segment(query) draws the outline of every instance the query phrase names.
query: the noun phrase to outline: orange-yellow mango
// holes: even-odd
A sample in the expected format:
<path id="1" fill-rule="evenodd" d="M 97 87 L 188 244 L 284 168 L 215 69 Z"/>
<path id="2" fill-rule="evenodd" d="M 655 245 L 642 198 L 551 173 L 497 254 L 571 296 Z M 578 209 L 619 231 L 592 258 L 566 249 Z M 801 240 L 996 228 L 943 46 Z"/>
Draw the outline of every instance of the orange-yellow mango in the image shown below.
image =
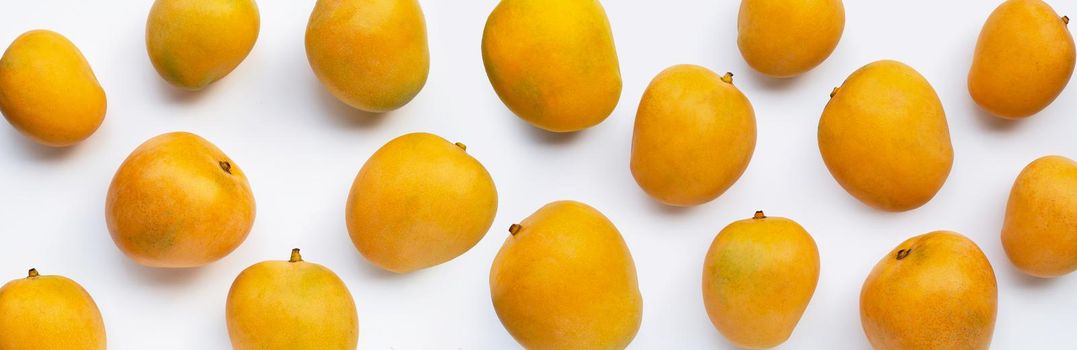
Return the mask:
<path id="1" fill-rule="evenodd" d="M 865 281 L 860 296 L 860 311 L 862 326 L 871 345 L 875 350 L 904 349 L 988 349 L 993 333 L 997 310 L 997 287 L 994 272 L 987 258 L 974 242 L 959 234 L 947 231 L 936 231 L 908 239 L 899 245 L 877 263 Z"/>
<path id="2" fill-rule="evenodd" d="M 750 102 L 733 84 L 731 72 L 722 77 L 703 67 L 692 65 L 677 65 L 664 70 L 650 84 L 644 93 L 637 111 L 632 146 L 630 168 L 637 183 L 652 197 L 665 204 L 677 206 L 694 206 L 713 200 L 726 191 L 743 174 L 752 156 L 756 141 L 756 128 L 754 111 Z"/>
<path id="3" fill-rule="evenodd" d="M 238 247 L 248 235 L 255 217 L 255 202 L 245 175 L 239 166 L 214 145 L 199 136 L 184 132 L 161 134 L 145 142 L 133 151 L 118 169 L 108 190 L 106 202 L 106 222 L 114 242 L 123 253 L 140 264 L 152 267 L 180 268 L 201 266 L 220 259 Z"/>
<path id="4" fill-rule="evenodd" d="M 252 0 L 155 0 L 148 17 L 146 27 L 146 46 L 152 64 L 162 78 L 174 86 L 188 90 L 200 90 L 229 74 L 246 58 L 256 42 L 260 27 L 260 17 L 256 3 Z"/>
<path id="5" fill-rule="evenodd" d="M 1034 161 L 1024 168 L 1013 184 L 1010 194 L 1001 235 L 1002 245 L 1011 262 L 1020 270 L 1031 275 L 1045 278 L 1063 276 L 1077 269 L 1077 162 L 1061 156 L 1045 156 Z"/>
<path id="6" fill-rule="evenodd" d="M 412 100 L 424 86 L 428 77 L 430 61 L 425 20 L 418 0 L 318 0 L 309 18 L 305 42 L 308 61 L 315 74 L 328 91 L 341 101 L 357 109 L 369 112 L 387 112 L 400 108 Z"/>
<path id="7" fill-rule="evenodd" d="M 599 211 L 583 203 L 572 201 L 558 201 L 546 205 L 518 224 L 511 227 L 509 236 L 494 259 L 490 273 L 490 288 L 493 305 L 500 321 L 517 342 L 527 349 L 624 349 L 633 340 L 641 324 L 642 298 L 639 291 L 635 266 L 628 248 L 616 227 Z"/>
<path id="8" fill-rule="evenodd" d="M 722 229 L 711 244 L 705 259 L 702 282 L 703 298 L 709 318 L 717 330 L 738 347 L 750 349 L 766 349 L 780 345 L 788 339 L 799 321 L 814 293 L 819 277 L 819 254 L 815 242 L 805 229 L 792 220 L 779 217 L 767 217 L 760 211 L 752 218 L 734 222 Z"/>
<path id="9" fill-rule="evenodd" d="M 968 79 L 968 89 L 973 99 L 984 109 L 997 116 L 1008 119 L 1018 119 L 1030 116 L 1044 109 L 1056 99 L 1068 83 L 1074 70 L 1077 57 L 1074 40 L 1067 27 L 1069 19 L 1058 15 L 1047 3 L 1039 0 L 1008 0 L 996 8 L 984 24 L 977 43 Z"/>
<path id="10" fill-rule="evenodd" d="M 617 104 L 622 90 L 622 80 L 611 28 L 604 9 L 598 0 L 502 0 L 488 17 L 482 40 L 482 55 L 488 77 L 496 93 L 507 107 L 519 117 L 536 127 L 555 132 L 577 131 L 597 125 L 609 116 Z"/>
<path id="11" fill-rule="evenodd" d="M 945 112 L 937 94 L 928 81 L 911 67 L 896 61 L 884 60 L 869 64 L 855 71 L 832 95 L 822 114 L 818 128 L 818 144 L 825 164 L 838 183 L 853 196 L 869 206 L 888 211 L 905 211 L 920 207 L 934 197 L 946 180 L 952 167 L 953 153 Z"/>
<path id="12" fill-rule="evenodd" d="M 331 270 L 319 264 L 303 261 L 298 248 L 294 249 L 289 261 L 264 261 L 251 266 L 241 272 L 234 281 L 229 291 L 226 304 L 226 318 L 228 331 L 233 349 L 246 350 L 285 349 L 292 350 L 353 350 L 357 347 L 359 328 L 356 308 L 353 298 L 344 282 Z"/>
<path id="13" fill-rule="evenodd" d="M 78 48 L 62 35 L 48 30 L 33 30 L 20 35 L 8 48 L 0 59 L 0 111 L 11 125 L 25 136 L 40 144 L 56 147 L 72 146 L 87 138 L 97 130 L 106 115 L 106 97 L 89 64 Z"/>
<path id="14" fill-rule="evenodd" d="M 392 140 L 375 152 L 363 166 L 355 178 L 347 201 L 346 220 L 351 239 L 361 254 L 374 264 L 391 272 L 406 273 L 444 263 L 466 252 L 484 236 L 493 222 L 498 202 L 496 189 L 490 175 L 479 161 L 467 154 L 463 143 L 452 143 L 438 136 L 427 133 L 410 133 Z"/>
<path id="15" fill-rule="evenodd" d="M 10 281 L 0 288 L 0 349 L 7 350 L 106 350 L 106 335 L 102 317 L 96 304 L 89 294 L 77 283 L 63 276 L 39 275 L 36 269 L 30 269 L 28 277 Z"/>
<path id="16" fill-rule="evenodd" d="M 776 77 L 791 77 L 803 74 L 823 62 L 835 49 L 843 33 L 845 21 L 844 7 L 841 0 L 742 0 L 738 18 L 738 46 L 743 57 L 752 68 L 766 75 Z"/>

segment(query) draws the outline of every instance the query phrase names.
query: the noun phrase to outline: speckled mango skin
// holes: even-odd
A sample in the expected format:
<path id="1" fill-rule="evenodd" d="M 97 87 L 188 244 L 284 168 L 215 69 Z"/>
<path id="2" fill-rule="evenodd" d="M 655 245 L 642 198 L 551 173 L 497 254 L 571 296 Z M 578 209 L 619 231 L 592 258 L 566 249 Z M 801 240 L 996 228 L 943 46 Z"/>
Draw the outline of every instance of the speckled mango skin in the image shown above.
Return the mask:
<path id="1" fill-rule="evenodd" d="M 1045 2 L 1038 0 L 1008 0 L 995 9 L 984 24 L 977 43 L 968 77 L 968 89 L 975 102 L 988 112 L 1005 119 L 1022 119 L 1035 114 L 1044 109 L 1058 97 L 1071 79 L 1077 60 L 1077 49 L 1065 19 L 1060 16 Z"/>
<path id="2" fill-rule="evenodd" d="M 256 3 L 252 0 L 156 0 L 151 8 L 146 25 L 146 46 L 152 64 L 162 78 L 172 85 L 185 90 L 200 90 L 229 74 L 246 58 L 256 42 L 260 27 L 260 17 Z"/>
<path id="3" fill-rule="evenodd" d="M 863 329 L 872 347 L 877 350 L 928 349 L 988 349 L 992 338 L 996 319 L 998 294 L 996 280 L 991 264 L 977 245 L 966 237 L 950 231 L 936 231 L 908 239 L 892 250 L 877 263 L 863 284 L 860 296 L 860 317 Z"/>
<path id="4" fill-rule="evenodd" d="M 766 75 L 781 78 L 793 77 L 804 73 L 821 64 L 835 49 L 843 33 L 845 21 L 844 5 L 841 0 L 742 0 L 738 17 L 738 46 L 743 57 L 752 68 Z"/>
<path id="5" fill-rule="evenodd" d="M 98 129 L 106 114 L 106 96 L 90 66 L 78 48 L 62 35 L 48 30 L 32 30 L 21 35 L 8 47 L 0 61 L 0 110 L 11 125 L 23 135 L 36 142 L 47 146 L 62 147 L 74 145 L 86 139 Z"/>
<path id="6" fill-rule="evenodd" d="M 36 271 L 32 271 L 29 277 L 12 280 L 0 288 L 0 349 L 7 350 L 102 350 L 106 349 L 106 334 L 102 317 L 94 300 L 79 284 L 63 276 L 36 275 Z"/>
<path id="7" fill-rule="evenodd" d="M 512 112 L 532 125 L 552 132 L 572 132 L 595 126 L 607 118 L 617 105 L 622 89 L 622 83 L 618 59 L 609 22 L 602 5 L 596 0 L 502 0 L 489 16 L 482 38 L 482 55 L 488 77 L 497 95 Z"/>
<path id="8" fill-rule="evenodd" d="M 1061 156 L 1047 156 L 1038 159 L 1027 165 L 1016 178 L 1010 193 L 1001 235 L 1002 245 L 1009 259 L 1020 270 L 1035 277 L 1048 278 L 1063 276 L 1077 270 L 1077 162 Z"/>
<path id="9" fill-rule="evenodd" d="M 238 165 L 212 144 L 197 135 L 184 132 L 174 132 L 160 135 L 145 142 L 132 152 L 117 171 L 108 190 L 106 202 L 106 221 L 113 241 L 124 254 L 140 264 L 152 267 L 181 268 L 201 266 L 223 258 L 243 242 L 251 229 L 255 216 L 255 202 L 245 175 Z"/>
<path id="10" fill-rule="evenodd" d="M 425 85 L 429 72 L 430 59 L 424 15 L 418 0 L 318 0 L 309 18 L 305 42 L 308 61 L 316 76 L 330 93 L 343 102 L 357 109 L 378 113 L 391 111 L 402 107 L 413 99 Z"/>

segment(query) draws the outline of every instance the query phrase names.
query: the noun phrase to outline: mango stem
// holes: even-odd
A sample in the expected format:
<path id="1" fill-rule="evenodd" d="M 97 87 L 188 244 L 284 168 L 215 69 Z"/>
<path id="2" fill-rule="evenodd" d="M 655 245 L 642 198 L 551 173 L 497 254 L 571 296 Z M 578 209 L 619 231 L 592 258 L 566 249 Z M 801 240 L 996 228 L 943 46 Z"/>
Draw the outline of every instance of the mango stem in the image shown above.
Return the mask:
<path id="1" fill-rule="evenodd" d="M 34 278 L 39 276 L 39 272 L 35 269 L 37 268 L 31 268 L 28 273 L 28 278 Z"/>
<path id="2" fill-rule="evenodd" d="M 839 89 L 839 87 L 835 87 L 830 94 L 829 97 L 832 98 L 836 95 Z"/>
<path id="3" fill-rule="evenodd" d="M 734 75 L 730 72 L 726 72 L 720 79 L 724 82 L 730 84 L 734 83 L 733 82 L 733 79 L 732 79 Z"/>
<path id="4" fill-rule="evenodd" d="M 753 217 L 753 219 L 765 219 L 766 217 L 763 211 L 761 210 L 757 210 L 759 211 L 756 211 Z"/>
<path id="5" fill-rule="evenodd" d="M 465 151 L 467 150 L 467 146 L 463 143 L 459 142 L 456 142 L 455 145 Z"/>
<path id="6" fill-rule="evenodd" d="M 508 231 L 514 236 L 522 229 L 522 226 L 518 224 L 513 224 L 509 227 Z"/>
<path id="7" fill-rule="evenodd" d="M 224 171 L 229 174 L 232 174 L 231 170 L 231 166 L 230 162 L 226 161 L 219 161 L 219 167 Z"/>
<path id="8" fill-rule="evenodd" d="M 292 249 L 290 258 L 289 262 L 294 263 L 303 261 L 300 253 L 300 249 L 299 248 L 295 248 L 293 249 Z"/>
<path id="9" fill-rule="evenodd" d="M 1063 15 L 1062 20 L 1066 26 L 1067 25 L 1068 25 L 1070 21 L 1070 18 L 1068 16 L 1064 16 Z"/>
<path id="10" fill-rule="evenodd" d="M 897 260 L 901 260 L 908 256 L 911 252 L 911 248 L 907 249 L 902 249 L 897 252 L 896 257 Z"/>

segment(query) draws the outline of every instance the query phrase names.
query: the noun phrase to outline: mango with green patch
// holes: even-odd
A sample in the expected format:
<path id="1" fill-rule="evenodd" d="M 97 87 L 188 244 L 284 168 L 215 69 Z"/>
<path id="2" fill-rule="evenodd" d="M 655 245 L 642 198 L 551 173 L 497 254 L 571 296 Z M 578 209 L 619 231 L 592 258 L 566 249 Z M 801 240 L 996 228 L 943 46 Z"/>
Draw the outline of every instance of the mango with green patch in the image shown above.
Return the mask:
<path id="1" fill-rule="evenodd" d="M 146 25 L 146 45 L 151 62 L 161 77 L 174 86 L 188 90 L 200 90 L 229 74 L 248 56 L 258 37 L 260 25 L 259 11 L 254 0 L 156 0 L 151 8 Z"/>

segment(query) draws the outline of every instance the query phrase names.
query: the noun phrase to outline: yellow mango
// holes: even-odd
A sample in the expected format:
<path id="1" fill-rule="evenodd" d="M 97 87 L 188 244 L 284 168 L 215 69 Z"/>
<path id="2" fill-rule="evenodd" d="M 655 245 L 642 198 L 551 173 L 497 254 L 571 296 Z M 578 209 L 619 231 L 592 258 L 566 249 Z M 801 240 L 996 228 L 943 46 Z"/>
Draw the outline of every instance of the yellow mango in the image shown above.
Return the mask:
<path id="1" fill-rule="evenodd" d="M 0 288 L 0 349 L 7 350 L 106 350 L 106 335 L 102 317 L 94 300 L 79 284 L 63 276 L 40 275 L 36 269 L 30 269 L 28 277 L 11 281 Z"/>
<path id="2" fill-rule="evenodd" d="M 418 0 L 318 0 L 309 19 L 305 42 L 308 61 L 316 76 L 332 95 L 352 107 L 369 112 L 386 112 L 400 108 L 413 99 L 425 85 L 428 75 L 430 62 L 425 20 Z"/>
<path id="3" fill-rule="evenodd" d="M 1010 194 L 1001 235 L 1002 245 L 1011 262 L 1020 270 L 1031 275 L 1045 278 L 1063 276 L 1077 269 L 1077 162 L 1061 156 L 1045 156 L 1034 161 L 1024 168 L 1013 184 Z"/>
<path id="4" fill-rule="evenodd" d="M 652 197 L 666 204 L 677 206 L 693 206 L 714 200 L 734 184 L 746 169 L 753 153 L 756 141 L 756 129 L 754 113 L 751 103 L 732 83 L 732 72 L 721 77 L 703 67 L 691 65 L 677 65 L 664 70 L 650 84 L 644 93 L 637 111 L 632 146 L 630 168 L 638 184 Z"/>
<path id="5" fill-rule="evenodd" d="M 1028 117 L 1044 109 L 1056 99 L 1068 83 L 1074 70 L 1077 57 L 1074 40 L 1067 27 L 1069 19 L 1056 14 L 1048 4 L 1039 0 L 1008 0 L 995 9 L 984 24 L 977 43 L 968 79 L 968 88 L 972 97 L 982 108 L 999 117 L 1010 119 L 1016 119 Z"/>
<path id="6" fill-rule="evenodd" d="M 743 57 L 752 68 L 766 75 L 776 77 L 793 77 L 804 73 L 820 64 L 833 52 L 843 33 L 845 21 L 844 5 L 841 0 L 742 0 L 738 18 L 738 46 Z"/>
<path id="7" fill-rule="evenodd" d="M 936 194 L 948 177 L 953 161 L 953 151 L 944 109 L 935 91 L 927 80 L 912 68 L 900 62 L 885 60 L 868 64 L 851 74 L 840 88 L 835 89 L 821 116 L 818 128 L 818 144 L 825 164 L 838 183 L 853 196 L 869 206 L 888 211 L 906 211 L 922 206 Z"/>
<path id="8" fill-rule="evenodd" d="M 176 87 L 189 90 L 200 90 L 229 74 L 246 58 L 256 42 L 260 27 L 260 17 L 256 3 L 252 0 L 155 0 L 149 14 L 146 26 L 146 46 L 152 64 L 162 78 Z"/>
<path id="9" fill-rule="evenodd" d="M 56 147 L 70 146 L 79 143 L 94 133 L 103 121 L 106 111 L 106 96 L 90 66 L 78 48 L 65 37 L 55 32 L 44 30 L 32 30 L 21 35 L 8 47 L 0 61 L 0 110 L 11 125 L 25 136 L 40 144 Z"/>
<path id="10" fill-rule="evenodd" d="M 502 0 L 489 16 L 484 30 L 482 42 L 482 55 L 488 77 L 495 91 L 507 107 L 518 116 L 532 125 L 549 131 L 560 132 L 578 131 L 599 124 L 611 114 L 620 97 L 622 84 L 619 65 L 609 21 L 601 4 L 596 0 Z"/>

